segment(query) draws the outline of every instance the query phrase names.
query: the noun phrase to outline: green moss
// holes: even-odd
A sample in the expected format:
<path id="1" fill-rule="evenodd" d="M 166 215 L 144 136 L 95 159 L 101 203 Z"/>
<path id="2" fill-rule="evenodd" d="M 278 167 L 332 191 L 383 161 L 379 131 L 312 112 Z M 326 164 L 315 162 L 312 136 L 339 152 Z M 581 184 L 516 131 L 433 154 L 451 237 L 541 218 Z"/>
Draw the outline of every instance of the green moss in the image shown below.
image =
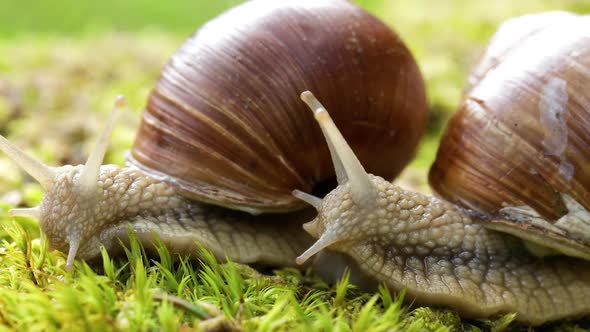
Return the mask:
<path id="1" fill-rule="evenodd" d="M 210 253 L 203 249 L 196 258 L 172 257 L 163 245 L 157 245 L 158 257 L 148 259 L 138 241 L 132 240 L 124 258 L 113 259 L 103 250 L 102 261 L 91 266 L 83 262 L 77 262 L 72 273 L 64 272 L 64 255 L 57 252 L 47 252 L 40 241 L 32 237 L 29 228 L 34 225 L 25 226 L 5 220 L 0 267 L 0 323 L 5 327 L 20 330 L 76 330 L 82 328 L 89 331 L 129 330 L 133 331 L 164 330 L 177 331 L 180 327 L 210 329 L 223 327 L 232 330 L 243 329 L 251 331 L 452 331 L 468 327 L 452 312 L 423 308 L 412 311 L 402 304 L 404 294 L 393 296 L 383 287 L 376 294 L 361 293 L 343 277 L 333 288 L 324 284 L 315 289 L 306 285 L 321 283 L 310 275 L 291 269 L 276 270 L 272 275 L 263 275 L 249 267 L 230 262 L 219 264 Z M 505 326 L 511 318 L 491 322 L 489 326 Z"/>
<path id="2" fill-rule="evenodd" d="M 218 264 L 206 250 L 198 258 L 173 257 L 160 245 L 157 257 L 147 258 L 138 242 L 133 242 L 123 257 L 113 258 L 103 252 L 102 260 L 91 266 L 79 261 L 71 274 L 64 271 L 64 254 L 46 251 L 40 239 L 37 221 L 25 218 L 9 219 L 6 211 L 14 205 L 37 206 L 42 194 L 41 188 L 19 172 L 4 156 L 0 156 L 0 241 L 0 330 L 154 330 L 175 331 L 180 330 L 335 331 L 484 331 L 527 330 L 513 322 L 513 315 L 482 321 L 463 321 L 455 312 L 437 308 L 412 308 L 403 303 L 404 293 L 393 296 L 385 287 L 374 293 L 363 293 L 349 283 L 346 275 L 337 285 L 327 285 L 306 272 L 290 269 L 280 269 L 264 274 L 247 266 L 233 263 Z M 0 71 L 0 131 L 20 146 L 51 165 L 83 163 L 116 95 L 125 94 L 131 108 L 122 115 L 111 142 L 106 162 L 122 164 L 133 139 L 147 95 L 161 67 L 186 35 L 207 18 L 239 1 L 205 2 L 178 1 L 173 4 L 160 1 L 104 2 L 84 3 L 67 0 L 47 2 L 2 1 L 0 8 Z M 432 120 L 422 147 L 405 178 L 413 186 L 425 188 L 426 171 L 434 158 L 440 134 L 446 119 L 459 102 L 462 86 L 471 65 L 475 62 L 494 30 L 503 19 L 520 14 L 563 7 L 586 13 L 590 8 L 586 0 L 573 0 L 563 4 L 538 0 L 485 2 L 450 0 L 435 2 L 424 0 L 412 1 L 358 0 L 397 30 L 415 54 L 426 80 Z M 545 327 L 550 330 L 581 331 L 588 322 L 561 322 Z"/>
<path id="3" fill-rule="evenodd" d="M 3 226 L 0 267 L 0 326 L 16 330 L 63 330 L 114 331 L 119 330 L 142 331 L 158 330 L 175 331 L 181 329 L 268 331 L 491 331 L 518 330 L 523 327 L 511 323 L 515 315 L 506 315 L 493 320 L 464 322 L 452 311 L 425 307 L 413 309 L 403 304 L 404 293 L 393 295 L 383 286 L 374 294 L 362 292 L 349 283 L 347 274 L 335 285 L 330 287 L 311 275 L 292 269 L 281 269 L 268 274 L 262 274 L 248 266 L 230 262 L 220 263 L 204 248 L 194 257 L 173 257 L 161 243 L 156 246 L 158 255 L 154 257 L 147 257 L 142 247 L 132 236 L 131 245 L 126 249 L 124 257 L 112 258 L 103 249 L 102 260 L 91 265 L 78 261 L 70 273 L 64 271 L 65 255 L 58 252 L 48 252 L 41 242 L 30 233 L 37 225 L 27 222 L 22 225 L 2 218 Z M 572 331 L 582 331 L 581 327 L 567 323 L 558 327 Z"/>

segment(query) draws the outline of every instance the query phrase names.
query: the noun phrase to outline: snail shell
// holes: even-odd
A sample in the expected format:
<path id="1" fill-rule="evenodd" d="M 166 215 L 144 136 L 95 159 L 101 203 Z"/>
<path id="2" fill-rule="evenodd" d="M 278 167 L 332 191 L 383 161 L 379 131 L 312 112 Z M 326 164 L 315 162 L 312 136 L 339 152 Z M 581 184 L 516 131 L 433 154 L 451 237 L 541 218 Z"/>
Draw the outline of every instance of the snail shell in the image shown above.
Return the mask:
<path id="1" fill-rule="evenodd" d="M 495 212 L 505 205 L 531 207 L 548 220 L 555 219 L 567 212 L 560 194 L 568 194 L 586 209 L 590 209 L 590 102 L 587 91 L 590 81 L 590 17 L 561 12 L 551 12 L 512 19 L 504 24 L 495 35 L 482 60 L 471 75 L 463 103 L 450 121 L 441 141 L 437 156 L 429 175 L 430 184 L 439 195 L 453 202 L 480 212 Z"/>
<path id="2" fill-rule="evenodd" d="M 151 94 L 129 160 L 130 164 L 153 176 L 178 186 L 185 195 L 198 200 L 255 213 L 292 210 L 304 205 L 290 194 L 294 188 L 309 192 L 319 184 L 335 177 L 327 147 L 312 117 L 298 98 L 299 91 L 312 90 L 334 111 L 333 118 L 368 171 L 389 178 L 395 177 L 412 157 L 425 127 L 426 103 L 422 77 L 413 58 L 398 36 L 380 21 L 357 6 L 341 0 L 278 1 L 260 0 L 246 3 L 231 10 L 211 21 L 186 40 L 164 68 Z"/>

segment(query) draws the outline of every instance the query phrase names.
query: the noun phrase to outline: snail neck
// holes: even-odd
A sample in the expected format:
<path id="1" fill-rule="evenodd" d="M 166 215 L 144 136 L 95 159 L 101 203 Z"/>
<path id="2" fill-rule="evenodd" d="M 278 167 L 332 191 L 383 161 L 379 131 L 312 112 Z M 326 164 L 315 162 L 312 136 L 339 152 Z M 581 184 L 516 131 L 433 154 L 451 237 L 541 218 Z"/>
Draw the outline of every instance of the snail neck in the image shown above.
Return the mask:
<path id="1" fill-rule="evenodd" d="M 303 262 L 323 248 L 345 251 L 359 243 L 369 242 L 385 243 L 389 245 L 389 252 L 405 256 L 425 256 L 431 254 L 450 257 L 460 254 L 490 253 L 508 255 L 520 242 L 504 240 L 508 238 L 502 234 L 487 230 L 480 222 L 474 222 L 464 210 L 457 209 L 453 204 L 435 197 L 405 190 L 377 176 L 369 175 L 372 183 L 378 193 L 378 198 L 370 209 L 356 204 L 349 193 L 350 188 L 346 185 L 342 185 L 326 196 L 319 205 L 317 218 L 304 225 L 305 229 L 318 240 L 314 246 L 300 257 L 299 261 Z"/>

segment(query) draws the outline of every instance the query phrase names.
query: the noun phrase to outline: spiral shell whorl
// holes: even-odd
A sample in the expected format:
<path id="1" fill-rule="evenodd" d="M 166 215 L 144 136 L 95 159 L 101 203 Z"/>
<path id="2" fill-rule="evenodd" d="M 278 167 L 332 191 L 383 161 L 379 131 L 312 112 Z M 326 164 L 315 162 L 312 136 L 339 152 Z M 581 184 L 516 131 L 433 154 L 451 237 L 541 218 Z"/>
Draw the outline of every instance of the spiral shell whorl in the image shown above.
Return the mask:
<path id="1" fill-rule="evenodd" d="M 412 57 L 399 38 L 383 23 L 356 6 L 342 0 L 300 1 L 261 1 L 249 2 L 233 9 L 205 25 L 186 41 L 166 66 L 150 97 L 130 160 L 131 164 L 176 184 L 190 197 L 251 212 L 293 210 L 302 204 L 291 195 L 293 188 L 309 192 L 320 182 L 334 175 L 327 147 L 312 117 L 298 98 L 301 91 L 313 90 L 333 112 L 334 119 L 368 171 L 389 178 L 396 176 L 412 157 L 425 126 L 426 104 L 422 78 Z"/>
<path id="2" fill-rule="evenodd" d="M 586 93 L 590 82 L 590 17 L 558 12 L 521 17 L 507 22 L 495 36 L 483 59 L 472 75 L 464 103 L 450 121 L 441 143 L 429 180 L 434 190 L 447 199 L 473 209 L 486 212 L 495 212 L 505 204 L 515 206 L 529 205 L 548 219 L 554 219 L 567 212 L 560 195 L 564 193 L 573 197 L 586 208 L 590 209 L 590 176 L 588 148 L 590 144 L 590 100 Z"/>

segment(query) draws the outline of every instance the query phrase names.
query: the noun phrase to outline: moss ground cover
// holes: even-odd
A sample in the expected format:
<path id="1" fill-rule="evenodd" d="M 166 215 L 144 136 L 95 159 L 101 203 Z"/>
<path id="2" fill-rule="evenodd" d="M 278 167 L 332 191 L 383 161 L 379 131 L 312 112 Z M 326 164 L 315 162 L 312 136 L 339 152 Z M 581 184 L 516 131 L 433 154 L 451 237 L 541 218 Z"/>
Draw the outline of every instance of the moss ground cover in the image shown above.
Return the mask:
<path id="1" fill-rule="evenodd" d="M 403 294 L 391 294 L 384 289 L 374 293 L 363 293 L 350 284 L 345 277 L 335 285 L 324 284 L 309 272 L 284 269 L 259 271 L 236 263 L 218 263 L 205 251 L 191 258 L 174 258 L 162 247 L 156 257 L 147 257 L 138 244 L 134 242 L 123 257 L 109 257 L 105 252 L 101 261 L 88 263 L 78 262 L 72 274 L 64 271 L 64 254 L 43 249 L 36 221 L 22 218 L 11 220 L 6 213 L 12 206 L 36 206 L 42 198 L 42 189 L 4 157 L 0 158 L 0 330 L 167 330 L 350 331 L 480 331 L 527 330 L 526 326 L 511 323 L 513 316 L 508 315 L 485 321 L 465 321 L 452 311 L 430 308 L 418 308 L 402 304 Z M 172 5 L 157 1 L 119 3 L 113 0 L 93 4 L 62 0 L 52 2 L 51 6 L 26 0 L 0 3 L 0 132 L 38 158 L 52 165 L 83 163 L 116 95 L 124 94 L 132 107 L 121 118 L 112 138 L 106 162 L 122 164 L 133 139 L 147 95 L 162 65 L 187 34 L 207 18 L 239 1 L 203 2 L 180 1 Z M 417 158 L 404 174 L 403 183 L 425 189 L 426 171 L 434 155 L 441 127 L 458 102 L 465 77 L 500 21 L 513 15 L 559 8 L 584 12 L 590 10 L 587 1 L 498 1 L 494 3 L 474 1 L 384 1 L 368 0 L 359 2 L 398 30 L 415 54 L 426 78 L 432 114 L 430 129 Z M 583 320 L 546 326 L 547 330 L 582 331 L 590 322 Z M 193 18 L 178 14 L 193 11 Z"/>

